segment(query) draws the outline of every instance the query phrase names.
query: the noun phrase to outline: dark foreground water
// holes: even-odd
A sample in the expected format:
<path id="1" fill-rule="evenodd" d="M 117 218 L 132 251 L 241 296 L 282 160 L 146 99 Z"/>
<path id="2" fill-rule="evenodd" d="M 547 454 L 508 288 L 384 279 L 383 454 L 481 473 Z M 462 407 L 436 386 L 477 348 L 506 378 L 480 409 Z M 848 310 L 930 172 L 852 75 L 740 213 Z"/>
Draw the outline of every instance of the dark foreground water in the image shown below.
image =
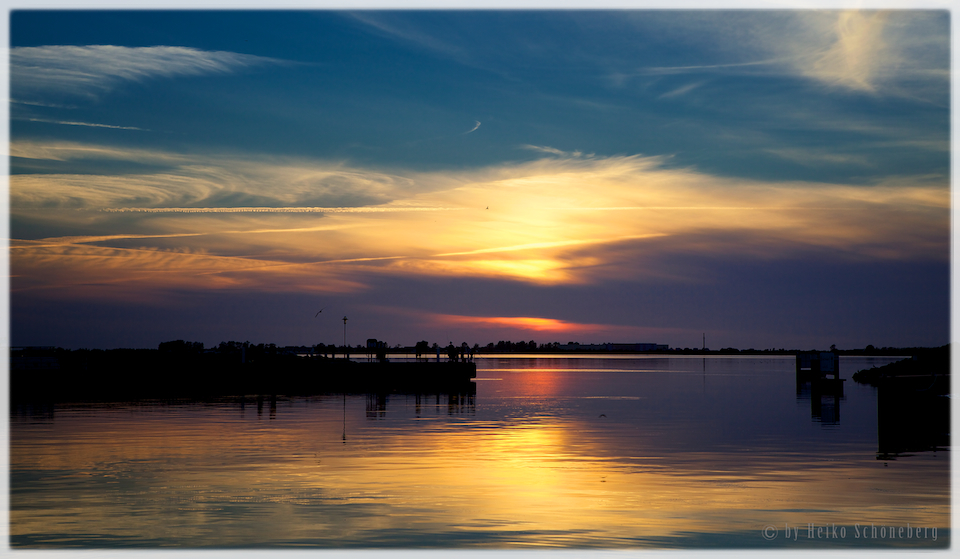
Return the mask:
<path id="1" fill-rule="evenodd" d="M 10 543 L 14 548 L 135 547 L 468 547 L 491 548 L 566 547 L 651 548 L 755 547 L 801 548 L 820 547 L 943 548 L 950 543 L 950 487 L 949 450 L 917 452 L 878 459 L 877 389 L 847 381 L 843 398 L 812 394 L 808 386 L 796 386 L 793 358 L 672 358 L 623 357 L 479 359 L 476 395 L 329 395 L 258 402 L 75 404 L 12 407 L 10 419 Z M 891 359 L 841 358 L 841 377 Z"/>

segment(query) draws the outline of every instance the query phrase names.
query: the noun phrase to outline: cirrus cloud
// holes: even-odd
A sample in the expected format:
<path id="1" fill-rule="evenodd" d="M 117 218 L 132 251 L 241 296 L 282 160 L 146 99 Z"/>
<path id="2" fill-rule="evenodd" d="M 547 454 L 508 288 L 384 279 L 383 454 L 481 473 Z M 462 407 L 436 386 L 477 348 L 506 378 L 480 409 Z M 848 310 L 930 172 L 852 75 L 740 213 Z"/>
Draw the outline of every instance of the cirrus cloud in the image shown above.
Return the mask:
<path id="1" fill-rule="evenodd" d="M 167 287 L 194 273 L 207 276 L 221 256 L 233 286 L 259 286 L 267 269 L 275 284 L 298 289 L 313 269 L 337 269 L 355 285 L 371 285 L 374 277 L 416 278 L 434 277 L 506 280 L 534 285 L 569 286 L 657 277 L 676 283 L 700 275 L 665 264 L 665 255 L 742 256 L 773 260 L 814 250 L 856 260 L 949 259 L 950 187 L 942 176 L 893 177 L 871 185 L 755 181 L 714 176 L 691 169 L 669 168 L 661 157 L 555 157 L 477 169 L 422 172 L 366 168 L 304 159 L 190 155 L 85 145 L 14 142 L 11 153 L 63 163 L 90 160 L 148 161 L 165 167 L 160 171 L 122 174 L 42 173 L 12 175 L 10 197 L 12 217 L 25 223 L 48 223 L 77 232 L 60 239 L 14 238 L 13 265 L 20 275 L 31 275 L 35 262 L 56 262 L 49 250 L 71 250 L 73 271 L 61 275 L 75 279 L 105 267 L 103 253 L 91 253 L 91 244 L 108 244 L 119 251 L 108 256 L 122 270 L 132 270 L 148 261 L 143 255 L 158 250 L 160 268 L 174 259 L 187 259 L 162 281 Z M 96 263 L 92 268 L 79 265 L 88 259 Z M 251 267 L 235 266 L 246 258 Z M 43 278 L 56 276 L 44 269 Z"/>
<path id="2" fill-rule="evenodd" d="M 632 76 L 707 75 L 746 75 L 795 76 L 834 91 L 907 98 L 938 104 L 944 104 L 949 78 L 949 13 L 937 10 L 804 10 L 779 12 L 751 11 L 691 12 L 678 19 L 674 14 L 631 14 L 631 21 L 646 32 L 656 31 L 682 37 L 687 44 L 696 44 L 709 48 L 713 55 L 684 65 L 642 67 L 632 71 L 614 72 L 609 76 L 613 84 L 621 85 Z M 695 89 L 695 84 L 687 84 L 663 95 L 677 96 Z M 711 25 L 703 25 L 709 18 Z"/>
<path id="3" fill-rule="evenodd" d="M 11 95 L 28 100 L 49 93 L 86 96 L 95 98 L 125 82 L 138 82 L 148 79 L 230 73 L 242 68 L 260 65 L 284 63 L 277 59 L 223 51 L 206 51 L 188 47 L 171 46 L 129 47 L 106 45 L 73 46 L 67 45 L 49 45 L 34 47 L 17 47 L 10 50 L 10 75 Z"/>

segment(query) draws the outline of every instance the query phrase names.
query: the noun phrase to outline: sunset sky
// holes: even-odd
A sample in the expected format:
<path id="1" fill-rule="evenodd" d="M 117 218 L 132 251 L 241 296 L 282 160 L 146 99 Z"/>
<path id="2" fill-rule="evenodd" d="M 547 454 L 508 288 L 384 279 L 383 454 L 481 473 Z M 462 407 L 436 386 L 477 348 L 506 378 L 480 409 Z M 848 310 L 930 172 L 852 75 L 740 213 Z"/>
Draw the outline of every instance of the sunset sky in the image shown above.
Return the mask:
<path id="1" fill-rule="evenodd" d="M 341 343 L 345 315 L 350 345 L 375 337 L 394 344 L 518 341 L 647 342 L 683 347 L 740 348 L 789 348 L 939 345 L 949 342 L 950 260 L 949 12 L 943 11 L 603 11 L 115 12 L 16 11 L 10 15 L 10 192 L 11 346 L 150 347 L 171 339 L 288 344 Z"/>

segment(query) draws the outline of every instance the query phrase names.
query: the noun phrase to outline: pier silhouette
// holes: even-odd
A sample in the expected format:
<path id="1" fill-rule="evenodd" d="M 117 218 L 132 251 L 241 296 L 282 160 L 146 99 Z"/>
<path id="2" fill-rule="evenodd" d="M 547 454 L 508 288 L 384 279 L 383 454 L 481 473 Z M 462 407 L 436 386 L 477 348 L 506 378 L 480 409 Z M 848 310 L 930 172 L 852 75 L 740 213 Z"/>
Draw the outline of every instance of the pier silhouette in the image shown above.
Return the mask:
<path id="1" fill-rule="evenodd" d="M 912 357 L 880 367 L 859 371 L 853 377 L 855 381 L 875 386 L 877 390 L 878 426 L 878 460 L 891 460 L 917 452 L 942 450 L 950 448 L 950 345 L 916 352 Z"/>
<path id="2" fill-rule="evenodd" d="M 30 348 L 22 350 L 12 359 L 10 382 L 12 401 L 102 401 L 176 398 L 199 399 L 229 396 L 261 395 L 267 397 L 332 393 L 475 393 L 476 364 L 467 360 L 391 362 L 380 355 L 377 361 L 364 362 L 315 354 L 304 356 L 281 351 L 273 345 L 222 344 L 220 352 L 203 351 L 202 345 L 178 341 L 161 344 L 158 350 L 66 350 L 54 348 Z"/>
<path id="3" fill-rule="evenodd" d="M 840 421 L 841 401 L 844 395 L 843 389 L 845 380 L 840 378 L 840 369 L 839 356 L 832 352 L 804 352 L 796 354 L 796 393 L 798 399 L 809 399 L 811 404 L 811 415 L 812 419 L 824 425 L 837 425 Z"/>

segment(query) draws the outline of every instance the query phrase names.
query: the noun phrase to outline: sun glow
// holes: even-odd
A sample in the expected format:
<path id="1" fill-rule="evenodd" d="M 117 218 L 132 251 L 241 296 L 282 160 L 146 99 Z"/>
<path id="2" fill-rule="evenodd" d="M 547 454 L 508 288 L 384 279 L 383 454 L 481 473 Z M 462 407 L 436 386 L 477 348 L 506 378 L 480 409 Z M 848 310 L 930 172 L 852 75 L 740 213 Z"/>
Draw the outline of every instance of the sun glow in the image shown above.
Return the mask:
<path id="1" fill-rule="evenodd" d="M 792 247 L 814 246 L 849 252 L 861 258 L 904 259 L 946 255 L 949 224 L 949 188 L 922 179 L 865 187 L 800 183 L 771 184 L 713 177 L 689 170 L 665 169 L 659 159 L 638 157 L 568 157 L 462 172 L 392 174 L 300 161 L 255 162 L 212 158 L 201 162 L 183 155 L 88 148 L 105 157 L 164 162 L 174 166 L 174 172 L 145 176 L 18 175 L 11 177 L 11 214 L 30 220 L 101 232 L 97 235 L 11 241 L 11 264 L 16 278 L 12 289 L 67 286 L 81 293 L 88 286 L 134 282 L 142 288 L 237 288 L 341 292 L 362 289 L 378 276 L 428 276 L 494 279 L 548 285 L 571 285 L 658 275 L 682 281 L 682 271 L 646 264 L 667 253 L 748 254 L 775 259 Z M 255 183 L 292 185 L 256 192 L 298 212 L 253 211 L 249 208 L 204 207 L 204 201 L 242 194 Z M 329 189 L 330 176 L 381 203 L 345 208 L 301 204 Z M 79 149 L 33 144 L 12 148 L 39 157 L 68 158 Z M 139 199 L 144 212 L 96 212 L 91 209 L 120 210 Z M 196 208 L 170 213 L 170 202 L 189 200 Z"/>
<path id="2" fill-rule="evenodd" d="M 675 334 L 679 332 L 671 328 L 627 325 L 587 323 L 544 317 L 514 316 L 473 316 L 442 314 L 431 314 L 419 317 L 424 326 L 431 329 L 451 329 L 456 332 L 461 329 L 473 331 L 478 329 L 494 331 L 498 336 L 528 339 L 529 337 L 550 335 L 564 338 L 615 339 L 653 339 L 668 333 Z"/>
<path id="3" fill-rule="evenodd" d="M 555 333 L 563 333 L 582 330 L 586 328 L 594 327 L 598 325 L 575 324 L 551 318 L 529 317 L 473 317 L 450 315 L 440 315 L 435 318 L 440 321 L 455 324 L 469 324 L 484 327 L 508 327 Z"/>

